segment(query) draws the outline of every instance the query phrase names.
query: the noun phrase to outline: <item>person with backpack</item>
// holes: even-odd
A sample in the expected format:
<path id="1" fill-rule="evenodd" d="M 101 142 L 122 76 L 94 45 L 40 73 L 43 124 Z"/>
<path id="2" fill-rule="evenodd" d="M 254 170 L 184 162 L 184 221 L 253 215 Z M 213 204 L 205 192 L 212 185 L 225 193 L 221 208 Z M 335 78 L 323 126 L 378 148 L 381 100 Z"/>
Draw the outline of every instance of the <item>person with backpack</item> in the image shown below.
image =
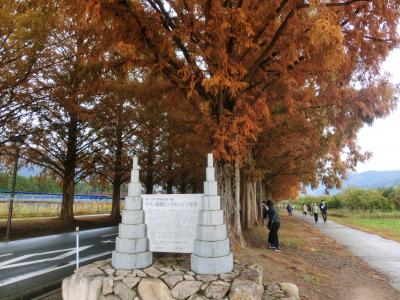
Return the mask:
<path id="1" fill-rule="evenodd" d="M 267 203 L 269 220 L 268 221 L 268 229 L 270 230 L 268 240 L 268 248 L 275 249 L 275 251 L 281 251 L 279 243 L 278 232 L 280 225 L 280 219 L 278 211 L 276 207 L 274 207 L 274 204 L 272 200 L 268 200 Z"/>
<path id="2" fill-rule="evenodd" d="M 324 201 L 325 200 L 322 200 L 319 206 L 324 223 L 326 223 L 327 219 L 327 212 L 328 208 Z"/>
<path id="3" fill-rule="evenodd" d="M 293 205 L 292 207 L 292 205 L 289 201 L 286 207 L 287 213 L 288 211 L 288 216 L 292 216 Z"/>
<path id="4" fill-rule="evenodd" d="M 317 204 L 315 203 L 313 203 L 312 208 L 312 212 L 314 216 L 315 223 L 317 223 L 318 222 L 319 208 Z"/>

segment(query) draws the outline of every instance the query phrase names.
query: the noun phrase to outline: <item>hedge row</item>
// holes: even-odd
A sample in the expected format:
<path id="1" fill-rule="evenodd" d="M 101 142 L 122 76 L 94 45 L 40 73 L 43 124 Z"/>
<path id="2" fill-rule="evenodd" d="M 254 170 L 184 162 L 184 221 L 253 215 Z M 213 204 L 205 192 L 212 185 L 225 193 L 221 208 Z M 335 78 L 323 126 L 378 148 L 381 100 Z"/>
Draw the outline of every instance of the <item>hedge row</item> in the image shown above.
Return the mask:
<path id="1" fill-rule="evenodd" d="M 373 211 L 377 210 L 382 211 L 387 211 L 400 210 L 400 186 L 393 187 L 378 189 L 361 189 L 351 188 L 344 190 L 341 194 L 330 196 L 331 195 L 317 196 L 303 196 L 298 198 L 296 202 L 301 204 L 305 203 L 309 205 L 313 203 L 319 203 L 323 200 L 327 203 L 328 207 L 334 209 L 343 209 L 356 210 Z"/>

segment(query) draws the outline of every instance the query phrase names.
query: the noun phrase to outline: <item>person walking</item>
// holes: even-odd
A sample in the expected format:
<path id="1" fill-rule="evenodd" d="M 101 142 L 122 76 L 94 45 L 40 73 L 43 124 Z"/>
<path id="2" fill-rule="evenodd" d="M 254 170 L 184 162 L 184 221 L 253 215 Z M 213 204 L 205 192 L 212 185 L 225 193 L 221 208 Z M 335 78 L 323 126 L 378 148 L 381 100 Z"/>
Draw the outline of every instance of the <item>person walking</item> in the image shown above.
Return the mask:
<path id="1" fill-rule="evenodd" d="M 287 205 L 286 204 L 286 209 L 288 213 L 288 216 L 292 216 L 293 205 L 292 207 L 292 205 L 289 201 Z"/>
<path id="2" fill-rule="evenodd" d="M 274 205 L 273 201 L 268 199 L 267 203 L 268 209 L 268 214 L 269 218 L 268 223 L 268 229 L 270 230 L 268 239 L 269 241 L 269 248 L 275 248 L 275 251 L 281 251 L 279 243 L 278 232 L 280 225 L 280 219 L 278 211 Z"/>
<path id="3" fill-rule="evenodd" d="M 327 212 L 328 208 L 324 201 L 325 200 L 322 200 L 319 206 L 324 223 L 326 223 L 327 219 Z"/>
<path id="4" fill-rule="evenodd" d="M 303 216 L 307 216 L 308 208 L 308 207 L 304 202 L 302 207 L 303 211 Z"/>
<path id="5" fill-rule="evenodd" d="M 312 212 L 314 216 L 315 223 L 319 222 L 318 221 L 319 208 L 317 204 L 315 203 L 313 203 L 312 208 Z"/>
<path id="6" fill-rule="evenodd" d="M 262 201 L 262 209 L 263 225 L 265 227 L 267 227 L 268 219 L 268 209 L 266 201 Z"/>

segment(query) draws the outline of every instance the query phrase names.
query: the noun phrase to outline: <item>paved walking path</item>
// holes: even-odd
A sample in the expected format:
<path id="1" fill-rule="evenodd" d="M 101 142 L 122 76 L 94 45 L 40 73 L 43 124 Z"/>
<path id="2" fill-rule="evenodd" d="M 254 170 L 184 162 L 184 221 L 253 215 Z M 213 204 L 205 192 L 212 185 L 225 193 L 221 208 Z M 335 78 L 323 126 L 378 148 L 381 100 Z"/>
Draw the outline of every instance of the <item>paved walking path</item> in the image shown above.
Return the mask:
<path id="1" fill-rule="evenodd" d="M 392 286 L 400 292 L 400 243 L 372 234 L 351 228 L 329 220 L 324 224 L 321 217 L 319 222 L 315 224 L 313 217 L 309 216 L 309 215 L 305 217 L 296 212 L 296 216 L 304 220 L 308 223 L 312 224 L 322 232 L 340 244 L 349 249 L 352 254 L 359 257 L 379 272 L 385 274 L 390 278 Z"/>

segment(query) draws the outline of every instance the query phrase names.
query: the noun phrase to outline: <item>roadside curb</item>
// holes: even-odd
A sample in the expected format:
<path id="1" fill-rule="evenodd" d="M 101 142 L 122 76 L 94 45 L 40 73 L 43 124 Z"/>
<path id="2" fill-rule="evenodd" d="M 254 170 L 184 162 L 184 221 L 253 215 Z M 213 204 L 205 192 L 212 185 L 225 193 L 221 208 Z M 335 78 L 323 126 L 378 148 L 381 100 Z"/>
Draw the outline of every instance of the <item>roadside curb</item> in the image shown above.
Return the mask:
<path id="1" fill-rule="evenodd" d="M 4 298 L 1 299 L 3 300 L 38 300 L 42 299 L 45 295 L 49 295 L 52 292 L 61 288 L 62 280 L 57 280 L 57 281 L 28 290 L 23 293 L 23 295 L 13 296 L 7 296 Z"/>

